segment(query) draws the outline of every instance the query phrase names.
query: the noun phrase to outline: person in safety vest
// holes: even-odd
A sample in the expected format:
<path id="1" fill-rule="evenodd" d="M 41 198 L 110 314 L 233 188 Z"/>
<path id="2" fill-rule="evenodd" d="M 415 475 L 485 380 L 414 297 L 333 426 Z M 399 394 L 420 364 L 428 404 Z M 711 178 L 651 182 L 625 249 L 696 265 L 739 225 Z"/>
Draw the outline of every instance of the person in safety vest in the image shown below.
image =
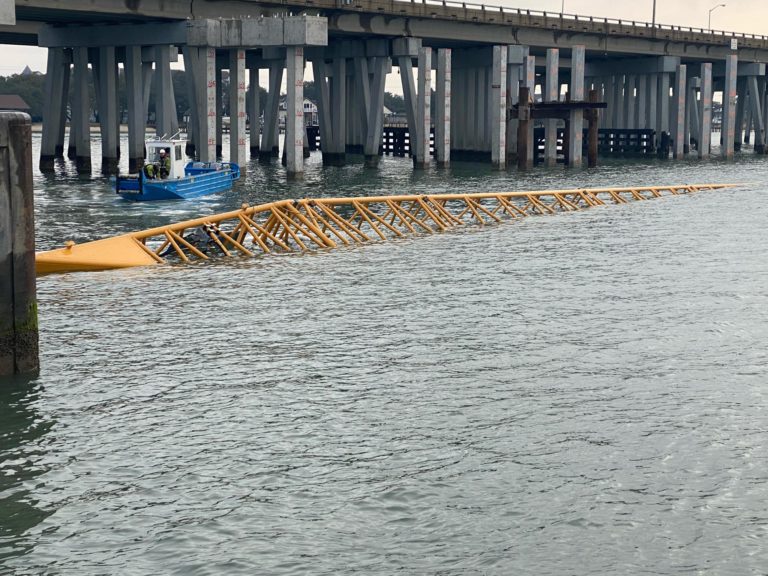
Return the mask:
<path id="1" fill-rule="evenodd" d="M 160 149 L 159 153 L 158 172 L 159 178 L 164 179 L 168 178 L 170 174 L 171 168 L 171 161 L 166 153 L 165 149 Z"/>

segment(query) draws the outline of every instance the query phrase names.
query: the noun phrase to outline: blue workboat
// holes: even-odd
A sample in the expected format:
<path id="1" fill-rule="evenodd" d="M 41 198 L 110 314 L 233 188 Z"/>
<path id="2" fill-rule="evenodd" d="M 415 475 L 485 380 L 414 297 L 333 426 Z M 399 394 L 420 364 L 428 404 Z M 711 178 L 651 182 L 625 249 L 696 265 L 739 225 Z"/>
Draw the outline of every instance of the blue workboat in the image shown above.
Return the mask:
<path id="1" fill-rule="evenodd" d="M 224 162 L 194 162 L 186 160 L 185 151 L 186 141 L 179 139 L 154 139 L 146 142 L 146 157 L 144 165 L 140 174 L 118 175 L 114 182 L 116 193 L 127 200 L 142 201 L 193 198 L 231 189 L 233 182 L 240 177 L 240 168 L 236 163 Z"/>

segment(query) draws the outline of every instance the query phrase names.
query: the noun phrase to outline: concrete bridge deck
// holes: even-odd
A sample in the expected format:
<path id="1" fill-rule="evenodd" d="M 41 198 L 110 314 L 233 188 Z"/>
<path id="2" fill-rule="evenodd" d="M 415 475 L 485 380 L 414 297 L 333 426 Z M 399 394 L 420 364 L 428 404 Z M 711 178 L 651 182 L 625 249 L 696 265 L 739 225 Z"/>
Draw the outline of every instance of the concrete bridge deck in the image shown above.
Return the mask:
<path id="1" fill-rule="evenodd" d="M 519 44 L 533 47 L 564 48 L 576 44 L 613 54 L 665 55 L 704 60 L 721 59 L 731 53 L 732 41 L 736 42 L 739 61 L 768 63 L 768 36 L 677 26 L 529 10 L 448 0 L 405 1 L 401 0 L 150 0 L 101 0 L 97 3 L 87 0 L 16 0 L 17 27 L 0 27 L 0 43 L 36 44 L 36 33 L 40 23 L 68 24 L 134 22 L 153 20 L 185 20 L 191 18 L 224 18 L 255 17 L 285 12 L 315 14 L 328 18 L 328 34 L 395 37 L 410 36 L 422 38 L 426 46 L 433 42 L 448 47 L 470 44 Z"/>

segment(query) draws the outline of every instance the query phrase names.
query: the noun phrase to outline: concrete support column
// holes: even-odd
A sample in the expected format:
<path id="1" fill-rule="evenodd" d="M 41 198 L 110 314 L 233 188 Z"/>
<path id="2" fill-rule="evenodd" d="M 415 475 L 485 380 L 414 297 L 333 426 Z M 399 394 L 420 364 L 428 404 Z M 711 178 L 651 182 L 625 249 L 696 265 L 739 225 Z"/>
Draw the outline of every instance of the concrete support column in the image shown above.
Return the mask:
<path id="1" fill-rule="evenodd" d="M 279 62 L 271 62 L 269 68 L 269 85 L 268 95 L 264 117 L 262 144 L 260 152 L 260 159 L 268 162 L 271 158 L 279 156 L 279 127 L 278 123 L 279 119 L 279 94 L 282 81 L 283 71 L 283 61 Z"/>
<path id="2" fill-rule="evenodd" d="M 647 127 L 646 123 L 647 115 L 647 76 L 643 74 L 637 77 L 636 88 L 636 95 L 635 116 L 633 122 L 634 127 L 637 129 L 643 129 Z"/>
<path id="3" fill-rule="evenodd" d="M 491 92 L 491 134 L 492 138 L 491 147 L 492 168 L 501 170 L 506 168 L 507 151 L 506 147 L 507 125 L 507 61 L 508 51 L 506 46 L 493 46 L 493 55 L 492 81 Z"/>
<path id="4" fill-rule="evenodd" d="M 613 94 L 611 114 L 612 114 L 612 128 L 617 129 L 623 129 L 625 126 L 623 115 L 624 111 L 624 75 L 615 75 L 613 81 Z"/>
<path id="5" fill-rule="evenodd" d="M 658 93 L 656 127 L 657 134 L 660 136 L 662 132 L 669 133 L 670 97 L 670 73 L 662 73 L 658 75 Z"/>
<path id="6" fill-rule="evenodd" d="M 369 71 L 373 70 L 370 86 L 370 107 L 368 114 L 364 148 L 365 166 L 374 167 L 378 165 L 382 136 L 385 86 L 387 71 L 390 66 L 390 61 L 388 57 L 376 57 L 371 59 Z"/>
<path id="7" fill-rule="evenodd" d="M 200 130 L 200 149 L 198 153 L 199 159 L 204 162 L 211 162 L 217 160 L 216 149 L 216 120 L 218 107 L 217 96 L 216 49 L 211 47 L 197 49 L 197 66 L 195 79 L 198 90 L 198 115 Z"/>
<path id="8" fill-rule="evenodd" d="M 695 139 L 696 148 L 698 149 L 698 136 L 700 131 L 699 98 L 700 78 L 694 77 L 688 79 L 688 90 L 687 107 L 688 111 L 687 118 L 688 125 L 687 132 L 688 136 L 687 141 L 689 144 Z"/>
<path id="9" fill-rule="evenodd" d="M 726 65 L 723 94 L 722 131 L 722 135 L 723 139 L 721 151 L 723 156 L 730 159 L 734 156 L 736 121 L 737 74 L 738 58 L 737 54 L 732 54 L 726 57 Z"/>
<path id="10" fill-rule="evenodd" d="M 153 62 L 144 62 L 142 59 L 142 79 L 141 83 L 143 88 L 143 99 L 144 115 L 147 119 L 149 115 L 149 105 L 154 72 L 153 71 Z"/>
<path id="11" fill-rule="evenodd" d="M 369 69 L 369 59 L 363 56 L 360 56 L 353 59 L 354 71 L 354 98 L 349 101 L 358 103 L 352 110 L 358 114 L 351 116 L 355 121 L 354 144 L 362 148 L 363 155 L 365 152 L 365 145 L 369 129 L 368 122 L 370 116 L 371 102 L 371 89 Z"/>
<path id="12" fill-rule="evenodd" d="M 636 128 L 635 117 L 636 101 L 635 90 L 637 78 L 635 75 L 625 75 L 624 94 L 624 119 L 623 128 L 632 129 Z"/>
<path id="13" fill-rule="evenodd" d="M 218 64 L 218 58 L 215 68 L 216 98 L 216 119 L 215 123 L 216 145 L 216 156 L 217 160 L 222 158 L 223 152 L 223 67 Z"/>
<path id="14" fill-rule="evenodd" d="M 69 75 L 69 65 L 63 48 L 49 48 L 45 84 L 40 164 L 40 171 L 53 171 L 54 158 L 63 156 L 63 149 L 64 133 L 62 128 L 66 118 L 67 95 L 64 91 L 65 77 Z"/>
<path id="15" fill-rule="evenodd" d="M 460 68 L 451 71 L 451 88 L 450 92 L 451 110 L 466 110 L 466 84 L 464 80 L 466 71 Z M 466 117 L 463 113 L 450 116 L 450 131 L 451 149 L 459 151 L 464 150 L 464 139 L 466 132 L 464 128 Z"/>
<path id="16" fill-rule="evenodd" d="M 712 101 L 712 63 L 703 63 L 701 66 L 701 78 L 700 101 L 699 100 L 701 122 L 699 136 L 698 156 L 702 158 L 710 155 L 711 137 Z"/>
<path id="17" fill-rule="evenodd" d="M 746 78 L 737 78 L 737 102 L 735 118 L 735 130 L 734 147 L 736 151 L 740 150 L 743 142 L 744 118 L 745 114 L 747 91 Z"/>
<path id="18" fill-rule="evenodd" d="M 74 142 L 76 167 L 78 171 L 91 171 L 90 122 L 90 98 L 88 88 L 88 49 L 84 47 L 73 48 L 74 76 L 74 90 L 72 106 L 72 120 L 70 142 Z"/>
<path id="19" fill-rule="evenodd" d="M 334 147 L 332 164 L 341 166 L 346 162 L 347 128 L 347 65 L 345 57 L 337 57 L 333 60 L 332 67 L 332 76 L 330 79 L 330 102 L 331 118 Z"/>
<path id="20" fill-rule="evenodd" d="M 452 54 L 451 49 L 438 49 L 436 85 L 435 136 L 434 140 L 436 160 L 438 167 L 447 167 L 450 163 L 451 133 L 451 119 L 452 75 L 451 66 Z"/>
<path id="21" fill-rule="evenodd" d="M 304 83 L 304 47 L 291 46 L 286 49 L 287 88 L 285 145 L 286 149 L 286 167 L 288 175 L 295 178 L 303 176 L 304 170 L 304 158 L 303 154 L 304 140 L 304 111 L 303 107 L 304 95 L 303 89 Z"/>
<path id="22" fill-rule="evenodd" d="M 673 157 L 676 159 L 682 159 L 685 153 L 686 133 L 685 127 L 686 111 L 686 99 L 687 65 L 678 65 L 676 71 L 674 87 L 674 107 L 673 112 L 674 116 L 673 133 Z"/>
<path id="23" fill-rule="evenodd" d="M 529 48 L 522 46 L 508 46 L 507 90 L 508 111 L 519 102 L 519 92 L 522 75 L 524 60 L 528 54 Z M 506 138 L 507 146 L 507 154 L 510 159 L 516 159 L 517 155 L 517 143 L 518 123 L 518 119 L 509 119 L 507 122 L 507 134 Z"/>
<path id="24" fill-rule="evenodd" d="M 246 92 L 245 69 L 245 51 L 241 49 L 229 49 L 229 78 L 230 82 L 229 97 L 230 125 L 230 151 L 229 155 L 230 161 L 239 164 L 241 172 L 245 173 L 247 160 L 246 153 Z"/>
<path id="25" fill-rule="evenodd" d="M 752 121 L 752 108 L 750 102 L 751 96 L 749 92 L 747 92 L 745 98 L 745 109 L 744 132 L 744 136 L 743 141 L 745 144 L 749 144 L 751 140 L 751 134 L 753 122 Z"/>
<path id="26" fill-rule="evenodd" d="M 570 167 L 580 167 L 582 162 L 583 132 L 583 124 L 584 114 L 583 110 L 572 110 L 569 115 L 568 154 L 567 162 Z M 581 45 L 577 45 L 572 48 L 571 60 L 571 79 L 569 89 L 572 101 L 585 101 L 585 95 L 584 77 L 585 67 L 585 46 Z"/>
<path id="27" fill-rule="evenodd" d="M 259 66 L 254 66 L 249 69 L 249 76 L 248 97 L 247 95 L 250 138 L 250 151 L 252 156 L 259 154 L 260 146 L 261 121 L 260 116 L 261 116 L 259 76 Z"/>
<path id="28" fill-rule="evenodd" d="M 656 145 L 658 146 L 662 137 L 658 132 L 656 127 L 657 117 L 658 79 L 658 74 L 649 74 L 647 80 L 647 98 L 646 96 L 647 103 L 646 110 L 647 114 L 646 121 L 646 128 L 656 130 Z"/>
<path id="29" fill-rule="evenodd" d="M 335 147 L 334 143 L 333 128 L 330 115 L 330 92 L 328 84 L 326 63 L 323 59 L 320 59 L 312 61 L 314 81 L 318 89 L 318 121 L 320 130 L 322 155 L 324 164 L 328 164 Z"/>
<path id="30" fill-rule="evenodd" d="M 430 155 L 431 111 L 430 109 L 431 89 L 432 48 L 423 47 L 419 49 L 418 64 L 418 81 L 417 114 L 418 129 L 414 167 L 425 168 L 430 164 Z"/>
<path id="31" fill-rule="evenodd" d="M 747 82 L 749 93 L 749 105 L 751 121 L 755 132 L 754 143 L 754 147 L 755 153 L 762 154 L 765 150 L 766 140 L 764 118 L 764 111 L 762 108 L 762 101 L 758 78 L 755 76 L 749 76 Z M 748 132 L 750 127 L 748 121 L 747 126 Z"/>
<path id="32" fill-rule="evenodd" d="M 99 99 L 99 114 L 102 148 L 102 171 L 107 174 L 117 174 L 119 159 L 118 147 L 119 141 L 119 133 L 115 131 L 118 124 L 118 103 L 116 78 L 115 71 L 117 66 L 114 47 L 101 47 L 99 51 L 99 72 L 98 77 L 100 98 Z"/>
<path id="33" fill-rule="evenodd" d="M 533 101 L 535 85 L 535 56 L 526 56 L 523 73 L 524 75 L 522 82 L 524 87 L 528 88 L 529 92 L 529 98 Z M 532 167 L 534 162 L 534 130 L 533 121 L 526 122 L 528 126 L 525 164 L 526 168 Z M 523 164 L 520 160 L 518 164 L 520 166 Z"/>
<path id="34" fill-rule="evenodd" d="M 415 151 L 414 149 L 418 140 L 417 101 L 416 87 L 413 76 L 412 65 L 412 61 L 410 56 L 399 56 L 398 60 L 407 117 L 412 156 Z"/>
<path id="35" fill-rule="evenodd" d="M 559 88 L 558 76 L 559 60 L 559 49 L 547 49 L 544 102 L 556 102 L 559 98 L 558 90 Z M 544 121 L 545 129 L 545 146 L 544 161 L 545 165 L 550 167 L 556 165 L 557 157 L 557 131 L 558 123 L 556 119 L 548 119 Z"/>
<path id="36" fill-rule="evenodd" d="M 142 167 L 144 156 L 144 146 L 146 123 L 146 119 L 144 111 L 141 62 L 141 47 L 135 46 L 127 46 L 124 66 L 126 81 L 127 103 L 128 137 L 129 172 L 136 172 Z M 196 118 L 196 110 L 193 106 L 192 113 L 193 119 Z"/>
<path id="37" fill-rule="evenodd" d="M 15 112 L 1 112 L 0 117 L 0 377 L 22 374 L 33 375 L 39 371 L 38 344 L 38 326 L 36 292 L 33 189 L 32 178 L 32 147 L 31 122 L 28 115 Z"/>
<path id="38" fill-rule="evenodd" d="M 172 135 L 172 117 L 175 113 L 175 107 L 171 97 L 172 91 L 172 87 L 170 63 L 170 46 L 157 46 L 154 48 L 155 56 L 155 80 L 156 78 L 155 90 L 156 134 L 160 137 L 164 136 L 169 137 Z"/>

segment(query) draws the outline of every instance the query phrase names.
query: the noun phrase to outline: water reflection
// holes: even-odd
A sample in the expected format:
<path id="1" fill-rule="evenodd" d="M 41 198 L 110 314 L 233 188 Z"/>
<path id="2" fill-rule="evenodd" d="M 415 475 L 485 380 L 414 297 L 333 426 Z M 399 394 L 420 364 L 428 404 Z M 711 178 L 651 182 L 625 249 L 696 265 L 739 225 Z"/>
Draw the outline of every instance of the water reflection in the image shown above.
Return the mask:
<path id="1" fill-rule="evenodd" d="M 35 544 L 24 536 L 52 513 L 41 507 L 34 495 L 35 480 L 46 471 L 45 461 L 44 437 L 54 425 L 53 421 L 42 418 L 36 410 L 42 392 L 40 382 L 19 378 L 0 379 L 0 559 L 26 554 Z"/>

